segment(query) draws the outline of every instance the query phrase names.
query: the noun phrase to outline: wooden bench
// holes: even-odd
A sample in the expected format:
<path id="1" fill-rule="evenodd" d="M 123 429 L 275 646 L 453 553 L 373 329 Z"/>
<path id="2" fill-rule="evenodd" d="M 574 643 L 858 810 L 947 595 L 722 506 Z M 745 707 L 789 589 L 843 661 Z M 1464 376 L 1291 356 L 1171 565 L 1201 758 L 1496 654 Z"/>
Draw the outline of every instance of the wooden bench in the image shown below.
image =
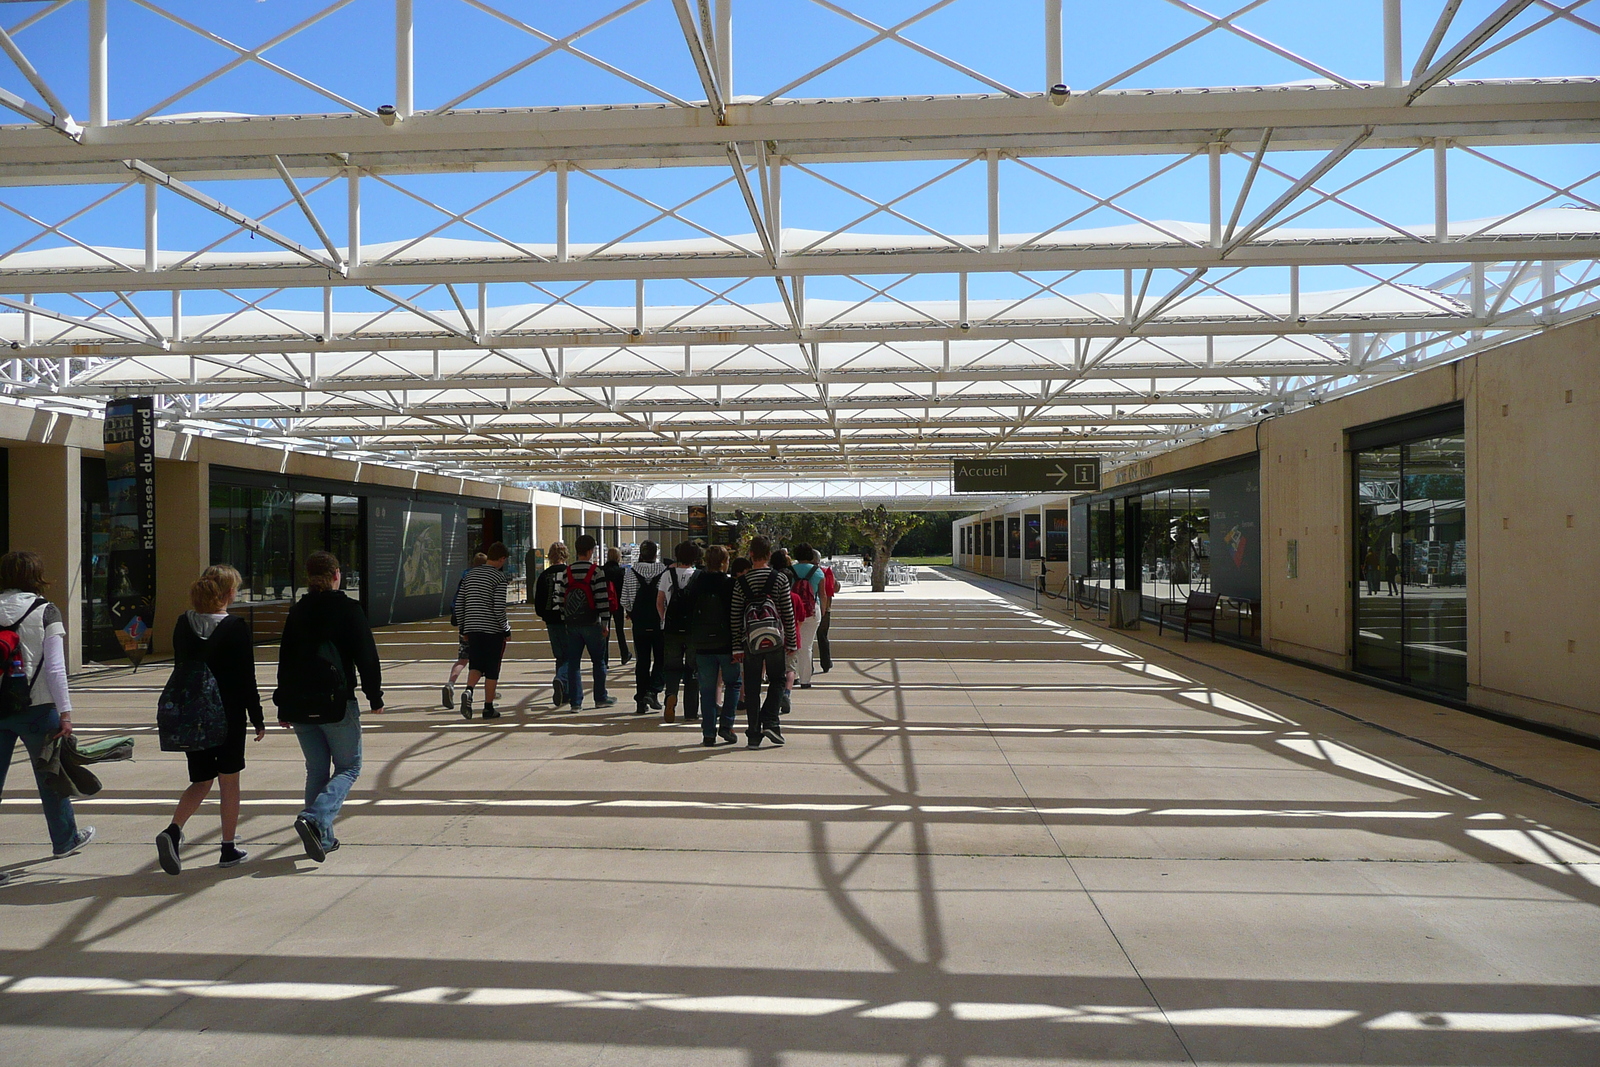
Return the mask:
<path id="1" fill-rule="evenodd" d="M 1164 622 L 1169 613 L 1176 616 L 1181 610 L 1184 638 L 1187 643 L 1191 625 L 1195 623 L 1204 623 L 1210 627 L 1212 640 L 1216 641 L 1216 615 L 1219 598 L 1217 594 L 1197 592 L 1190 592 L 1183 603 L 1174 602 L 1162 604 L 1158 613 L 1158 635 L 1163 632 Z"/>

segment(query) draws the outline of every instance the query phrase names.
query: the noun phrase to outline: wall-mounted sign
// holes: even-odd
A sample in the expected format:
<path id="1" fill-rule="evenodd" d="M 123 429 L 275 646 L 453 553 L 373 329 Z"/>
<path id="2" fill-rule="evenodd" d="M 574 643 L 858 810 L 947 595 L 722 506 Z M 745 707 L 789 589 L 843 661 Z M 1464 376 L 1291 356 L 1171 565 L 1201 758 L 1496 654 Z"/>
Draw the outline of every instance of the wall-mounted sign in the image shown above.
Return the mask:
<path id="1" fill-rule="evenodd" d="M 953 461 L 952 486 L 954 492 L 989 492 L 1037 493 L 1094 491 L 1100 488 L 1100 456 L 1065 456 L 1058 458 L 1021 458 L 959 460 Z"/>
<path id="2" fill-rule="evenodd" d="M 708 506 L 700 504 L 690 504 L 687 509 L 688 539 L 708 542 L 710 538 L 710 515 Z"/>
<path id="3" fill-rule="evenodd" d="M 136 669 L 150 648 L 154 618 L 156 563 L 155 509 L 154 406 L 151 397 L 112 400 L 107 405 L 103 428 L 110 524 L 106 594 L 111 621 L 121 647 Z"/>

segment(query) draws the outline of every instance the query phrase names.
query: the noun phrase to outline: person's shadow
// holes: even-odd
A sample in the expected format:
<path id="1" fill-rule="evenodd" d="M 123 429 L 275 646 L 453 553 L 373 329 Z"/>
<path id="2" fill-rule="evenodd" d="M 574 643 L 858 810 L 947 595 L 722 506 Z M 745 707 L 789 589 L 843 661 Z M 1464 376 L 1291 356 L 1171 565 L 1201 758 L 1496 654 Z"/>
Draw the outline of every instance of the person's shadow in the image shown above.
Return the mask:
<path id="1" fill-rule="evenodd" d="M 696 763 L 712 757 L 721 750 L 737 747 L 719 743 L 715 748 L 706 748 L 698 740 L 691 745 L 675 746 L 648 746 L 628 744 L 573 754 L 563 758 L 574 760 L 596 760 L 608 762 L 639 762 L 670 765 Z"/>

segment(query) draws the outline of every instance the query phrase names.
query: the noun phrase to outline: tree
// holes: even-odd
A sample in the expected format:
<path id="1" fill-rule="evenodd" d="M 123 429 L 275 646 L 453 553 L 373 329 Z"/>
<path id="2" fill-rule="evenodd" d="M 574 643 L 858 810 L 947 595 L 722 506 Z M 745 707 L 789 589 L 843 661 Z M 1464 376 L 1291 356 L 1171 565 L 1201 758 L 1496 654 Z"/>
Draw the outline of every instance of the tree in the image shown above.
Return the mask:
<path id="1" fill-rule="evenodd" d="M 849 526 L 871 543 L 873 557 L 872 574 L 872 592 L 883 592 L 886 588 L 887 566 L 894 547 L 906 533 L 922 524 L 924 516 L 912 513 L 892 513 L 880 504 L 875 508 L 867 508 L 847 520 Z"/>
<path id="2" fill-rule="evenodd" d="M 587 500 L 608 504 L 613 502 L 612 483 L 603 481 L 557 481 L 532 483 L 534 488 L 555 493 L 574 499 Z"/>

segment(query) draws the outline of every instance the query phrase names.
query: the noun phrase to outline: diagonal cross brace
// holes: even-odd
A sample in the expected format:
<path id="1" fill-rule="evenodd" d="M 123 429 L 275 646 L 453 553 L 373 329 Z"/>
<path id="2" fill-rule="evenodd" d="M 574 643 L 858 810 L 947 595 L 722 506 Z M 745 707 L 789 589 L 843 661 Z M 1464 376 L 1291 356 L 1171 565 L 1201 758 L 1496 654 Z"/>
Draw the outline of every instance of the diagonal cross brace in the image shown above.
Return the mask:
<path id="1" fill-rule="evenodd" d="M 1426 91 L 1447 78 L 1465 62 L 1475 50 L 1530 6 L 1534 0 L 1506 0 L 1495 11 L 1476 27 L 1471 30 L 1448 52 L 1425 71 L 1415 76 L 1407 86 L 1408 94 L 1406 104 L 1411 104 Z"/>
<path id="2" fill-rule="evenodd" d="M 227 219 L 237 225 L 259 235 L 317 265 L 344 276 L 348 273 L 343 263 L 327 259 L 313 250 L 274 230 L 263 223 L 228 206 L 195 188 L 140 160 L 131 159 L 122 161 L 129 170 L 171 190 L 178 195 Z"/>
<path id="3" fill-rule="evenodd" d="M 1372 135 L 1374 126 L 1365 126 L 1333 150 L 1296 182 L 1226 244 L 1221 254 L 1225 257 L 1269 225 L 1282 209 L 1287 206 Z"/>
<path id="4" fill-rule="evenodd" d="M 35 304 L 30 304 L 0 295 L 0 305 L 26 313 L 33 314 L 137 343 L 148 344 L 164 349 L 168 348 L 168 342 L 163 338 L 143 334 L 118 324 L 113 324 L 84 319 L 51 310 Z"/>
<path id="5" fill-rule="evenodd" d="M 27 103 L 13 94 L 5 93 L 5 99 L 0 99 L 5 105 L 30 117 L 76 141 L 81 141 L 82 128 L 72 117 L 69 110 L 15 43 L 11 36 L 4 28 L 0 28 L 0 49 L 5 52 L 51 110 L 52 114 L 45 115 L 37 108 L 35 114 L 18 106 L 18 102 Z"/>

